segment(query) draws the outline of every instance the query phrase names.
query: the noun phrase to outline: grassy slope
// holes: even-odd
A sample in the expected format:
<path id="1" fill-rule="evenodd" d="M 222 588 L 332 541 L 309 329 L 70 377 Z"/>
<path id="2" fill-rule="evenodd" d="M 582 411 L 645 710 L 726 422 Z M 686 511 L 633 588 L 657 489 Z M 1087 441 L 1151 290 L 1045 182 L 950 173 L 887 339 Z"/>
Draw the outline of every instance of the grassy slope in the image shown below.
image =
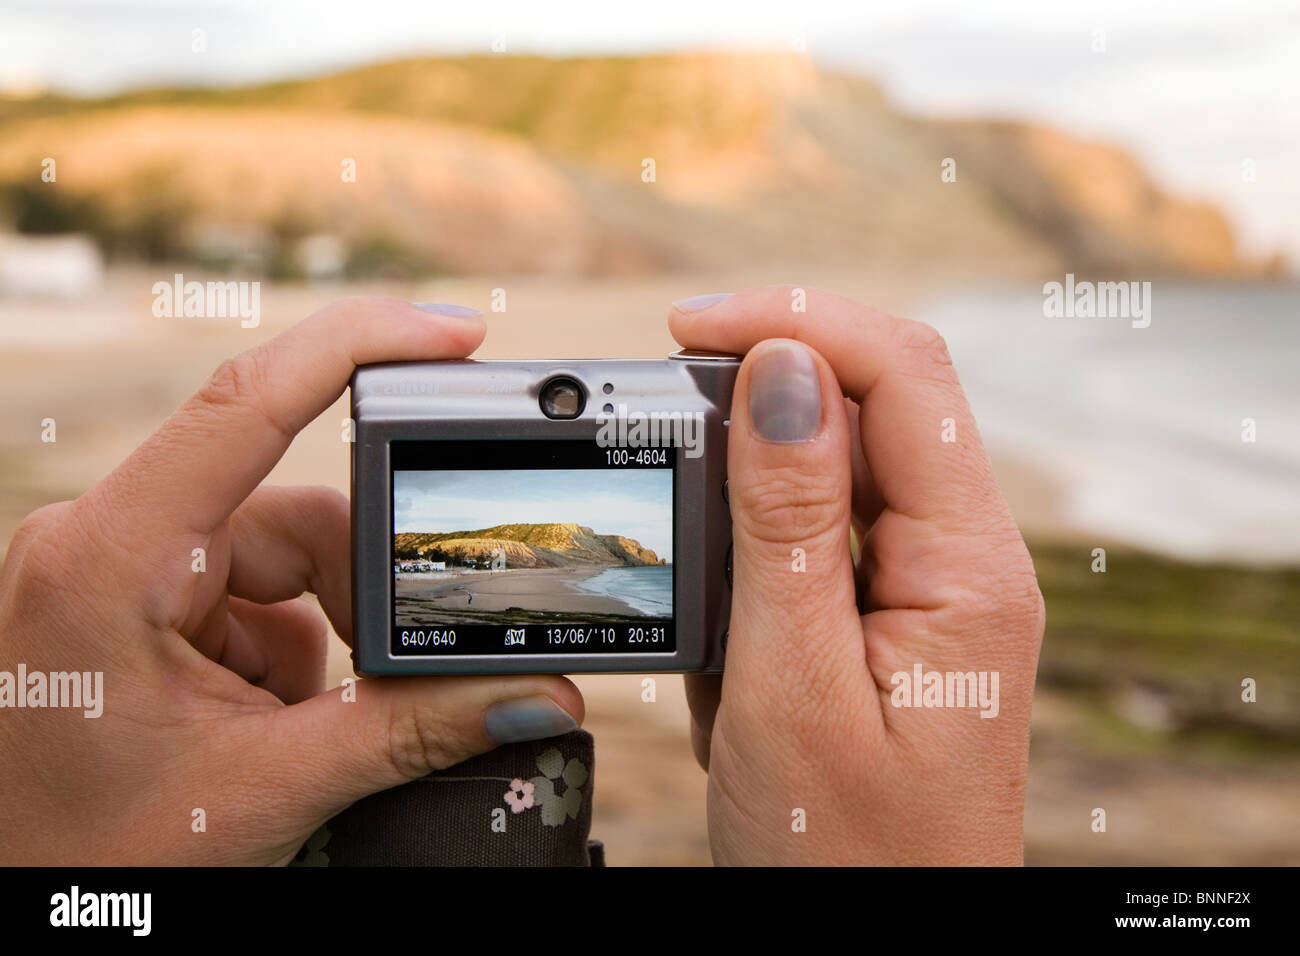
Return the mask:
<path id="1" fill-rule="evenodd" d="M 1192 750 L 1244 757 L 1266 752 L 1300 756 L 1300 570 L 1261 570 L 1219 565 L 1194 565 L 1134 552 L 1110 551 L 1105 573 L 1094 573 L 1088 548 L 1041 544 L 1031 546 L 1049 617 L 1040 665 L 1039 683 L 1065 691 L 1088 708 L 1090 741 L 1098 745 Z M 1163 729 L 1135 722 L 1124 702 L 1135 694 L 1155 704 L 1169 725 Z M 1248 676 L 1257 682 L 1257 702 L 1243 703 L 1241 681 Z"/>
<path id="2" fill-rule="evenodd" d="M 74 132 L 73 112 L 92 116 L 168 107 L 215 113 L 210 139 L 222 141 L 222 126 L 261 110 L 328 119 L 334 129 L 344 114 L 506 135 L 535 149 L 535 161 L 571 177 L 586 232 L 608 232 L 599 243 L 624 242 L 635 268 L 689 265 L 709 268 L 711 248 L 734 248 L 736 262 L 772 254 L 776 261 L 877 261 L 896 253 L 905 259 L 980 261 L 987 266 L 1065 252 L 1078 269 L 1115 265 L 1113 249 L 1121 249 L 1120 266 L 1152 272 L 1232 273 L 1247 267 L 1237 259 L 1228 225 L 1216 211 L 1163 196 L 1132 161 L 1118 152 L 1014 124 L 947 124 L 901 117 L 866 79 L 818 73 L 798 57 L 699 55 L 622 58 L 467 57 L 397 61 L 314 78 L 233 89 L 153 89 L 87 102 L 49 96 L 28 100 L 0 100 L 0 130 L 18 120 L 57 117 Z M 421 202 L 428 217 L 447 203 L 401 196 L 377 203 L 383 228 L 418 246 L 400 227 L 401 211 Z M 936 165 L 942 156 L 962 156 L 961 189 L 940 183 Z M 431 146 L 408 158 L 395 154 L 397 168 L 448 162 Z M 657 161 L 660 175 L 652 192 L 639 179 L 647 155 Z M 575 267 L 581 272 L 618 269 L 598 257 Z M 682 238 L 703 228 L 708 239 L 697 249 Z M 717 213 L 712 220 L 691 218 L 700 207 Z M 373 139 L 375 132 L 361 124 L 354 136 Z"/>
<path id="3" fill-rule="evenodd" d="M 469 56 L 460 58 L 405 60 L 375 65 L 319 77 L 228 89 L 182 88 L 145 89 L 89 102 L 53 95 L 24 99 L 0 99 L 0 123 L 80 112 L 147 106 L 181 106 L 243 108 L 300 108 L 377 113 L 419 119 L 435 119 L 517 135 L 536 144 L 590 160 L 600 158 L 611 144 L 630 141 L 639 147 L 650 131 L 670 127 L 708 134 L 711 147 L 755 135 L 768 113 L 759 107 L 739 111 L 711 105 L 694 84 L 675 82 L 679 61 L 672 57 L 552 59 L 528 56 Z M 660 100 L 636 100 L 636 91 L 650 86 L 666 90 Z"/>

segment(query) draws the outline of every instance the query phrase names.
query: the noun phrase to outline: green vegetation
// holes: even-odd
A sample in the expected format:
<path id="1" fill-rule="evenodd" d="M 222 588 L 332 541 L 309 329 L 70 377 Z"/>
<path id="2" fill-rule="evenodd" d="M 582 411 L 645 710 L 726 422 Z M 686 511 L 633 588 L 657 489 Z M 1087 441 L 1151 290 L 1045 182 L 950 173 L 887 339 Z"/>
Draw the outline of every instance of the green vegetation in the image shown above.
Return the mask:
<path id="1" fill-rule="evenodd" d="M 249 260 L 260 261 L 267 277 L 283 280 L 304 279 L 304 269 L 296 254 L 296 242 L 327 227 L 314 216 L 298 209 L 285 209 L 266 226 L 266 249 L 251 248 L 217 253 L 195 246 L 190 230 L 195 218 L 195 204 L 178 185 L 172 168 L 153 167 L 139 169 L 123 180 L 95 192 L 80 194 L 30 181 L 0 181 L 0 225 L 24 234 L 47 235 L 75 232 L 91 235 L 109 258 L 172 263 L 193 262 L 212 272 L 230 272 L 240 265 L 247 271 Z M 342 277 L 350 280 L 383 279 L 409 280 L 433 277 L 445 271 L 428 251 L 394 236 L 372 232 L 347 243 Z"/>
<path id="2" fill-rule="evenodd" d="M 408 279 L 425 278 L 437 275 L 444 271 L 435 258 L 424 250 L 391 236 L 370 235 L 350 244 L 344 272 L 346 278 L 354 280 L 375 278 L 396 279 Z"/>
<path id="3" fill-rule="evenodd" d="M 556 59 L 536 56 L 477 56 L 413 59 L 377 64 L 331 75 L 229 89 L 161 88 L 138 90 L 98 100 L 85 100 L 49 95 L 25 99 L 0 98 L 0 129 L 8 122 L 67 114 L 149 106 L 183 106 L 238 109 L 255 108 L 316 109 L 383 114 L 425 120 L 433 119 L 517 135 L 543 147 L 587 159 L 600 159 L 608 148 L 625 148 L 640 157 L 647 130 L 669 125 L 696 129 L 717 147 L 719 139 L 747 138 L 760 129 L 761 111 L 712 102 L 690 85 L 673 95 L 680 84 L 680 57 L 663 56 Z M 661 95 L 648 100 L 637 92 L 656 87 Z M 867 81 L 855 81 L 865 89 L 874 89 Z"/>
<path id="4" fill-rule="evenodd" d="M 97 204 L 92 201 L 43 187 L 38 183 L 0 183 L 0 222 L 8 222 L 18 232 L 41 235 L 81 231 L 96 233 L 100 232 L 102 216 Z"/>
<path id="5" fill-rule="evenodd" d="M 1251 569 L 1227 565 L 1195 565 L 1130 551 L 1108 550 L 1106 573 L 1093 573 L 1090 548 L 1035 544 L 1031 548 L 1047 608 L 1047 628 L 1039 668 L 1039 683 L 1068 693 L 1087 710 L 1089 742 L 1104 748 L 1187 749 L 1209 755 L 1249 758 L 1263 753 L 1300 755 L 1300 570 Z M 1244 678 L 1256 680 L 1256 703 L 1242 702 Z"/>
<path id="6" fill-rule="evenodd" d="M 150 262 L 175 261 L 189 258 L 185 235 L 193 204 L 176 185 L 171 168 L 146 167 L 136 170 L 123 181 L 90 195 L 77 195 L 36 182 L 0 182 L 0 224 L 9 224 L 18 232 L 36 234 L 83 232 L 93 236 L 107 255 L 139 258 Z"/>

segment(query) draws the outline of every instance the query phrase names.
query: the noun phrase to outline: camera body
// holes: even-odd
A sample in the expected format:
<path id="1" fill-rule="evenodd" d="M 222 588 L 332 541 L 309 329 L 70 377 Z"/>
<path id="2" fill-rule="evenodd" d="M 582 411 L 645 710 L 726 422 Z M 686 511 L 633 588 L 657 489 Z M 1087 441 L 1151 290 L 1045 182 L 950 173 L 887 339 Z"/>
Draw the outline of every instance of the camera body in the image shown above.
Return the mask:
<path id="1" fill-rule="evenodd" d="M 444 361 L 363 366 L 352 377 L 352 517 L 353 663 L 366 676 L 442 674 L 717 671 L 722 668 L 730 610 L 731 526 L 726 484 L 726 438 L 738 357 L 681 350 L 665 360 Z"/>

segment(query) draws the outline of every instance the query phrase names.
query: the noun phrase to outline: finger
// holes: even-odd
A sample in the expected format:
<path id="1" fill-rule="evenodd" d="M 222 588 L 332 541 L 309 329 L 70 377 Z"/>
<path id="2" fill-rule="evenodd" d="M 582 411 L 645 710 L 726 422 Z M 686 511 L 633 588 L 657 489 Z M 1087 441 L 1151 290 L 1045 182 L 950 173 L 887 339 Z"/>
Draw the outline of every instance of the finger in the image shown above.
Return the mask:
<path id="1" fill-rule="evenodd" d="M 272 604 L 264 604 L 233 598 L 229 601 L 229 617 L 225 641 L 218 663 L 242 677 L 250 684 L 265 689 L 286 703 L 298 703 L 324 691 L 327 656 L 327 629 L 325 620 L 319 611 L 304 601 L 288 600 Z"/>
<path id="2" fill-rule="evenodd" d="M 350 547 L 350 516 L 348 499 L 337 490 L 325 487 L 262 487 L 256 489 L 231 517 L 231 562 L 227 586 L 229 594 L 265 605 L 290 600 L 307 592 L 314 593 L 334 630 L 348 644 L 351 640 Z"/>
<path id="3" fill-rule="evenodd" d="M 266 722 L 257 758 L 274 782 L 267 795 L 268 802 L 284 801 L 286 813 L 304 814 L 310 819 L 326 817 L 363 797 L 453 765 L 505 743 L 548 738 L 574 730 L 583 720 L 584 708 L 579 689 L 564 677 L 543 675 L 523 677 L 454 677 L 363 680 L 259 717 Z"/>
<path id="4" fill-rule="evenodd" d="M 773 717 L 789 716 L 789 708 L 773 706 L 776 701 L 792 705 L 806 715 L 840 702 L 870 696 L 863 638 L 857 611 L 849 539 L 851 481 L 848 428 L 838 383 L 827 362 L 806 346 L 788 339 L 762 342 L 750 350 L 738 374 L 733 399 L 728 451 L 728 469 L 734 545 L 733 597 L 722 706 L 767 711 Z"/>
<path id="5" fill-rule="evenodd" d="M 462 318 L 426 312 L 408 303 L 389 299 L 353 298 L 334 303 L 284 333 L 222 363 L 207 383 L 83 501 L 117 530 L 119 538 L 171 552 L 177 535 L 188 533 L 208 534 L 230 515 L 275 465 L 297 433 L 339 397 L 357 365 L 382 361 L 455 358 L 467 355 L 481 342 L 486 328 L 480 317 Z"/>
<path id="6" fill-rule="evenodd" d="M 692 751 L 700 767 L 707 773 L 710 767 L 711 747 L 711 732 L 705 731 L 693 717 L 690 726 L 690 732 Z"/>
<path id="7" fill-rule="evenodd" d="M 855 569 L 855 589 L 859 611 L 864 612 L 868 609 L 866 599 L 869 583 L 864 574 L 865 564 L 861 559 L 869 531 L 884 509 L 884 502 L 872 478 L 862 450 L 860 422 L 860 407 L 849 398 L 844 398 L 844 404 L 850 436 L 850 452 L 852 484 L 851 527 L 851 548 Z"/>
<path id="8" fill-rule="evenodd" d="M 860 406 L 851 399 L 845 397 L 844 402 L 850 435 L 850 448 L 852 475 L 852 514 L 854 529 L 859 531 L 859 541 L 885 508 L 885 503 L 872 477 L 864 455 L 860 422 L 861 414 Z"/>
<path id="9" fill-rule="evenodd" d="M 722 686 L 722 676 L 718 674 L 686 674 L 684 680 L 686 697 L 691 717 L 691 737 L 693 751 L 700 766 L 707 771 L 709 767 L 711 737 L 719 705 Z"/>
<path id="10" fill-rule="evenodd" d="M 867 466 L 886 506 L 910 518 L 939 524 L 944 530 L 964 534 L 979 531 L 983 524 L 1009 516 L 998 495 L 996 504 L 988 499 L 993 476 L 967 402 L 941 336 L 931 327 L 878 312 L 844 297 L 813 289 L 805 290 L 806 311 L 794 311 L 791 287 L 765 287 L 738 293 L 694 312 L 674 307 L 668 320 L 673 335 L 682 346 L 743 354 L 764 338 L 785 337 L 805 342 L 827 357 L 846 395 L 861 405 L 861 438 Z M 951 419 L 953 442 L 941 441 L 946 419 Z"/>

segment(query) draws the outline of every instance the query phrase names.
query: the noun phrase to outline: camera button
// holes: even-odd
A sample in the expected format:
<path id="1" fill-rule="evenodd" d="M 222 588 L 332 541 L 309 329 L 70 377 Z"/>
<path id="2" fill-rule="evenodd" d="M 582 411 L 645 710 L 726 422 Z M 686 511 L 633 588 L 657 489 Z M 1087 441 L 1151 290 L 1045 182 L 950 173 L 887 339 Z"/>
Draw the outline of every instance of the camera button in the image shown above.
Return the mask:
<path id="1" fill-rule="evenodd" d="M 729 545 L 726 557 L 726 577 L 729 587 L 732 587 L 733 575 L 733 555 L 734 543 Z"/>
<path id="2" fill-rule="evenodd" d="M 727 479 L 724 479 L 722 486 L 722 494 L 723 500 L 729 504 L 729 483 Z"/>

